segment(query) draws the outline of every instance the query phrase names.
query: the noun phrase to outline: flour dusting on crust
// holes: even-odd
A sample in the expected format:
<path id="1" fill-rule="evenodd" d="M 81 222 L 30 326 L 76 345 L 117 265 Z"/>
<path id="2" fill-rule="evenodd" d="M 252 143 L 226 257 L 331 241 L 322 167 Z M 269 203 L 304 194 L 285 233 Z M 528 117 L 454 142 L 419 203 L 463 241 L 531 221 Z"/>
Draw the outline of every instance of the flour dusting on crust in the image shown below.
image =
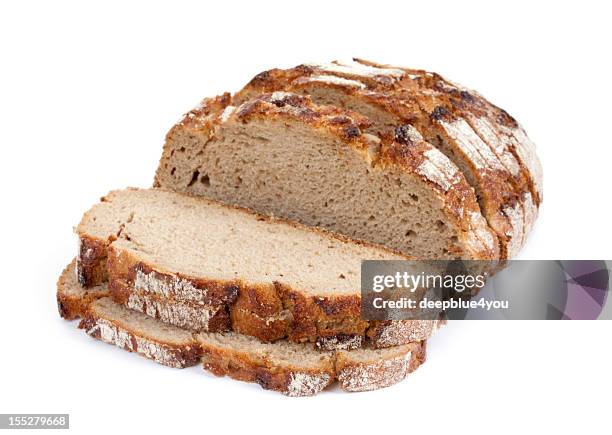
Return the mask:
<path id="1" fill-rule="evenodd" d="M 457 119 L 450 122 L 442 120 L 438 121 L 446 132 L 473 163 L 477 169 L 486 170 L 484 169 L 495 170 L 505 170 L 498 158 L 493 153 L 487 144 L 485 144 L 464 119 Z"/>
<path id="2" fill-rule="evenodd" d="M 178 300 L 187 301 L 202 304 L 206 304 L 209 295 L 207 289 L 195 287 L 191 281 L 175 276 L 167 276 L 161 275 L 154 271 L 147 273 L 141 270 L 137 270 L 134 282 L 134 289 L 141 292 L 153 294 L 166 298 L 172 297 Z"/>
<path id="3" fill-rule="evenodd" d="M 384 348 L 402 345 L 409 343 L 428 339 L 436 328 L 438 324 L 438 320 L 398 320 L 384 324 L 378 332 L 377 336 L 373 337 L 373 345 L 379 348 Z"/>
<path id="4" fill-rule="evenodd" d="M 393 78 L 401 78 L 406 74 L 404 70 L 393 68 L 382 68 L 365 65 L 354 61 L 348 62 L 336 62 L 321 64 L 307 64 L 307 65 L 327 72 L 334 73 L 372 78 L 378 76 L 387 76 Z"/>
<path id="5" fill-rule="evenodd" d="M 146 314 L 151 317 L 156 318 L 165 323 L 195 331 L 209 331 L 211 318 L 223 308 L 199 305 L 194 306 L 176 301 L 161 301 L 143 294 L 133 292 L 130 294 L 126 303 L 127 308 Z"/>
<path id="6" fill-rule="evenodd" d="M 139 353 L 145 357 L 167 366 L 175 368 L 181 368 L 185 367 L 189 364 L 182 355 L 180 350 L 172 348 L 165 344 L 159 343 L 152 340 L 134 335 L 122 328 L 105 319 L 96 319 L 94 325 L 85 330 L 88 335 L 98 338 L 105 343 L 112 344 L 127 351 Z"/>
<path id="7" fill-rule="evenodd" d="M 490 231 L 486 221 L 480 212 L 469 212 L 469 224 L 471 231 L 468 232 L 468 242 L 474 246 L 481 246 L 483 245 L 492 250 L 496 243 Z"/>
<path id="8" fill-rule="evenodd" d="M 527 235 L 529 234 L 537 218 L 538 213 L 538 209 L 534 202 L 533 197 L 530 192 L 525 192 L 522 196 L 522 201 L 524 212 L 524 238 L 523 243 L 525 243 Z"/>
<path id="9" fill-rule="evenodd" d="M 338 380 L 342 389 L 353 392 L 366 391 L 387 387 L 403 380 L 408 373 L 413 352 L 409 351 L 405 355 L 401 355 L 394 358 L 355 364 L 344 367 L 338 374 Z"/>
<path id="10" fill-rule="evenodd" d="M 506 169 L 514 176 L 518 175 L 520 170 L 520 166 L 514 155 L 510 152 L 506 142 L 498 135 L 495 128 L 486 117 L 478 117 L 473 115 L 469 115 L 469 122 L 477 134 L 479 134 L 483 141 L 487 143 L 497 156 Z"/>
<path id="11" fill-rule="evenodd" d="M 524 222 L 523 209 L 521 203 L 517 201 L 512 207 L 508 206 L 503 208 L 503 212 L 509 220 L 511 228 L 506 234 L 509 240 L 507 246 L 508 256 L 511 257 L 515 256 L 518 252 L 523 242 L 523 228 Z"/>
<path id="12" fill-rule="evenodd" d="M 353 335 L 351 336 L 342 336 L 322 337 L 318 337 L 316 343 L 317 348 L 324 350 L 347 350 L 356 349 L 361 347 L 363 342 L 363 337 L 359 335 Z"/>
<path id="13" fill-rule="evenodd" d="M 450 190 L 453 185 L 461 181 L 461 177 L 454 164 L 452 164 L 448 158 L 442 154 L 439 150 L 433 148 L 424 152 L 423 154 L 425 158 L 416 169 L 416 172 L 433 182 L 446 191 Z"/>
<path id="14" fill-rule="evenodd" d="M 347 86 L 356 88 L 361 89 L 365 89 L 366 87 L 364 84 L 356 80 L 353 80 L 331 75 L 314 75 L 307 78 L 306 81 L 311 82 L 317 82 L 330 84 L 343 86 Z"/>
<path id="15" fill-rule="evenodd" d="M 514 128 L 509 128 L 500 124 L 499 129 L 514 146 L 519 157 L 528 169 L 531 175 L 537 192 L 540 197 L 540 201 L 543 197 L 543 173 L 541 163 L 536 154 L 536 149 L 535 145 L 527 135 L 521 126 Z"/>
<path id="16" fill-rule="evenodd" d="M 331 383 L 332 379 L 330 375 L 326 373 L 318 373 L 314 374 L 299 372 L 291 372 L 289 376 L 289 382 L 286 390 L 282 393 L 291 397 L 295 397 L 310 396 L 318 393 Z"/>
<path id="17" fill-rule="evenodd" d="M 231 105 L 226 107 L 220 116 L 221 123 L 222 122 L 226 122 L 232 114 L 236 111 L 236 107 Z"/>

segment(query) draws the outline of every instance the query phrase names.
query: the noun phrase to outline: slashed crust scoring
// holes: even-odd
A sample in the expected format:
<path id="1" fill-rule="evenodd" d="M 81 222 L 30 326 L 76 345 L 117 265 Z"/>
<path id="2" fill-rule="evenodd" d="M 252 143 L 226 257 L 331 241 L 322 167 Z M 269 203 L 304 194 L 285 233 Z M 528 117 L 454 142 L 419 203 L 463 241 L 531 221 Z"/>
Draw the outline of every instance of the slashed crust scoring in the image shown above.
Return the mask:
<path id="1" fill-rule="evenodd" d="M 222 131 L 224 124 L 232 122 L 247 123 L 254 119 L 289 119 L 301 122 L 340 138 L 346 145 L 358 151 L 373 167 L 388 168 L 399 168 L 429 186 L 442 202 L 444 212 L 457 229 L 465 252 L 459 254 L 476 259 L 490 259 L 499 257 L 497 238 L 482 216 L 472 188 L 455 165 L 437 149 L 425 141 L 417 129 L 409 125 L 401 126 L 394 138 L 379 138 L 363 132 L 372 124 L 368 119 L 354 112 L 331 106 L 314 105 L 310 97 L 282 91 L 278 91 L 257 96 L 237 106 L 232 106 L 226 95 L 204 100 L 198 107 L 186 114 L 181 122 L 173 127 L 168 134 L 162 160 L 168 159 L 172 151 L 168 146 L 175 132 L 186 129 L 200 132 L 212 139 Z M 163 168 L 160 164 L 156 178 L 155 186 L 163 185 Z"/>
<path id="2" fill-rule="evenodd" d="M 175 340 L 160 336 L 149 326 L 153 324 L 160 327 L 157 320 L 144 318 L 142 314 L 126 310 L 121 318 L 110 316 L 97 305 L 101 301 L 107 306 L 113 303 L 107 298 L 90 300 L 85 291 L 79 291 L 73 263 L 64 270 L 58 282 L 58 293 L 84 297 L 78 304 L 85 308 L 79 327 L 92 337 L 173 368 L 183 368 L 202 362 L 205 369 L 219 376 L 227 376 L 240 380 L 257 383 L 266 389 L 278 391 L 286 395 L 296 397 L 316 394 L 335 381 L 346 391 L 362 391 L 385 387 L 398 382 L 425 361 L 425 342 L 418 342 L 394 348 L 382 357 L 374 354 L 369 358 L 365 357 L 370 350 L 350 351 L 346 350 L 332 351 L 319 351 L 307 345 L 290 344 L 301 347 L 301 351 L 313 352 L 320 362 L 314 367 L 283 363 L 268 356 L 266 349 L 283 344 L 261 344 L 261 352 L 248 352 L 229 345 L 213 344 L 209 341 L 199 339 L 200 335 L 171 327 L 163 328 L 177 331 Z M 104 283 L 99 290 L 109 292 Z"/>
<path id="3" fill-rule="evenodd" d="M 313 88 L 332 89 L 393 115 L 398 125 L 412 125 L 432 135 L 441 136 L 454 147 L 455 158 L 461 158 L 473 173 L 480 188 L 487 218 L 500 239 L 503 257 L 512 257 L 519 251 L 537 216 L 537 211 L 542 198 L 542 170 L 534 146 L 518 123 L 506 112 L 490 103 L 477 93 L 450 82 L 435 73 L 383 65 L 358 59 L 348 63 L 309 64 L 286 70 L 273 69 L 259 74 L 242 90 L 234 96 L 235 105 L 261 93 L 283 90 L 306 94 Z M 389 126 L 375 126 L 372 131 L 389 134 Z"/>

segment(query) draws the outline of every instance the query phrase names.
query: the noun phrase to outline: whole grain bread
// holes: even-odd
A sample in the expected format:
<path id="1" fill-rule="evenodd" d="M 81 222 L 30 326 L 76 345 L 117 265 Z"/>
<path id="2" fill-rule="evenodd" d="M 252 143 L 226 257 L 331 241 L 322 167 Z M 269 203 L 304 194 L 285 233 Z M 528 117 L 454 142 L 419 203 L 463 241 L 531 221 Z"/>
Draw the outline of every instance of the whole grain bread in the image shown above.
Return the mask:
<path id="1" fill-rule="evenodd" d="M 434 73 L 374 63 L 358 59 L 347 63 L 309 64 L 286 70 L 274 69 L 259 74 L 243 89 L 234 96 L 233 104 L 240 104 L 262 93 L 281 91 L 288 91 L 309 95 L 317 104 L 328 104 L 353 110 L 368 117 L 372 124 L 366 128 L 367 132 L 388 135 L 402 136 L 402 126 L 409 125 L 416 127 L 428 141 L 437 147 L 462 170 L 466 178 L 475 189 L 484 215 L 498 236 L 502 257 L 513 257 L 522 246 L 536 217 L 542 197 L 542 170 L 533 145 L 520 125 L 504 111 L 493 105 L 476 92 L 457 85 Z"/>
<path id="2" fill-rule="evenodd" d="M 391 336 L 376 331 L 387 329 L 386 322 L 361 320 L 360 269 L 362 259 L 401 260 L 407 257 L 383 248 L 282 220 L 260 215 L 200 198 L 158 189 L 141 190 L 131 189 L 112 192 L 85 214 L 76 231 L 82 239 L 95 240 L 108 265 L 109 284 L 116 302 L 173 325 L 197 331 L 224 331 L 229 329 L 267 341 L 289 338 L 293 342 L 315 341 L 321 349 L 359 347 L 368 336 L 374 347 L 385 347 L 426 339 L 438 324 L 433 320 L 416 320 L 405 323 L 405 333 Z"/>
<path id="3" fill-rule="evenodd" d="M 437 149 L 425 141 L 414 126 L 405 125 L 397 138 L 382 138 L 366 133 L 371 121 L 357 113 L 330 106 L 315 105 L 308 97 L 284 92 L 256 96 L 237 107 L 233 106 L 229 95 L 205 100 L 169 132 L 155 180 L 157 186 L 198 195 L 250 208 L 265 214 L 284 217 L 311 226 L 322 227 L 355 239 L 377 243 L 419 258 L 463 258 L 482 259 L 495 258 L 499 255 L 497 238 L 482 216 L 473 190 L 457 167 Z"/>
<path id="4" fill-rule="evenodd" d="M 381 350 L 370 349 L 327 351 L 317 351 L 310 345 L 292 343 L 284 340 L 274 343 L 262 343 L 251 337 L 233 333 L 208 333 L 194 334 L 179 328 L 170 326 L 143 314 L 130 310 L 106 297 L 92 300 L 81 290 L 73 270 L 65 271 L 59 281 L 58 292 L 83 296 L 84 317 L 79 325 L 88 335 L 128 351 L 137 353 L 166 366 L 177 368 L 192 366 L 202 361 L 204 368 L 218 375 L 226 375 L 239 380 L 258 383 L 264 388 L 281 392 L 289 396 L 306 396 L 316 394 L 336 380 L 345 391 L 364 391 L 386 387 L 398 382 L 425 361 L 425 341 Z M 106 285 L 102 284 L 99 289 L 107 291 Z"/>

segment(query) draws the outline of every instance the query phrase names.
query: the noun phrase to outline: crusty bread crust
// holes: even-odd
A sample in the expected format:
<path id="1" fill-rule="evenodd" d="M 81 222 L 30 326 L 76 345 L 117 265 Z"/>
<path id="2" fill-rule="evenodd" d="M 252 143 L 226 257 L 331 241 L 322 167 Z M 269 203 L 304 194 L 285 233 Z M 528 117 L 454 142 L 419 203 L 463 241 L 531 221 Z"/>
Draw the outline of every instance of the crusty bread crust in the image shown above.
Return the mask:
<path id="1" fill-rule="evenodd" d="M 259 74 L 234 96 L 234 104 L 239 104 L 263 93 L 282 91 L 309 93 L 312 88 L 332 89 L 358 101 L 392 114 L 396 119 L 397 125 L 410 124 L 443 138 L 454 147 L 453 155 L 464 162 L 481 191 L 485 214 L 500 241 L 502 258 L 513 257 L 521 247 L 535 220 L 542 197 L 542 170 L 533 145 L 520 125 L 506 112 L 490 103 L 477 93 L 452 83 L 435 73 L 391 66 L 355 59 L 353 64 L 302 65 L 288 70 L 273 69 Z M 390 127 L 373 125 L 373 131 L 384 133 Z"/>
<path id="2" fill-rule="evenodd" d="M 202 359 L 205 369 L 219 376 L 228 376 L 234 379 L 259 384 L 262 388 L 277 391 L 289 396 L 308 396 L 316 394 L 337 380 L 342 389 L 349 392 L 368 391 L 387 387 L 399 382 L 423 363 L 426 357 L 426 342 L 418 342 L 396 348 L 392 355 L 361 361 L 353 356 L 352 351 L 340 350 L 329 352 L 321 351 L 321 367 L 309 370 L 286 363 L 278 364 L 265 356 L 255 355 L 250 352 L 234 348 L 224 348 L 201 339 L 203 354 Z"/>
<path id="3" fill-rule="evenodd" d="M 79 235 L 79 243 L 78 254 L 76 258 L 76 271 L 79 283 L 84 287 L 90 287 L 98 285 L 107 280 L 107 273 L 106 262 L 108 241 L 85 235 Z"/>
<path id="4" fill-rule="evenodd" d="M 124 282 L 110 280 L 109 285 L 114 301 L 123 305 L 129 309 L 140 312 L 168 324 L 193 331 L 202 331 L 221 332 L 231 330 L 231 321 L 226 305 L 211 306 L 195 304 L 173 300 L 137 291 L 130 291 Z"/>
<path id="5" fill-rule="evenodd" d="M 58 311 L 61 317 L 67 320 L 73 320 L 80 317 L 83 317 L 90 303 L 99 298 L 111 295 L 109 289 L 104 285 L 86 289 L 76 289 L 74 283 L 76 279 L 77 270 L 76 269 L 76 260 L 73 260 L 69 265 L 65 267 L 58 280 L 57 285 L 56 296 Z"/>
<path id="6" fill-rule="evenodd" d="M 400 346 L 395 356 L 364 364 L 355 361 L 348 352 L 340 351 L 336 352 L 335 367 L 337 374 L 337 378 L 341 388 L 346 391 L 353 392 L 369 391 L 387 387 L 396 383 L 418 368 L 426 359 L 426 341 L 411 344 L 411 350 L 407 353 Z"/>
<path id="7" fill-rule="evenodd" d="M 334 366 L 330 355 L 326 363 L 316 369 L 306 370 L 302 367 L 288 365 L 280 366 L 264 357 L 262 358 L 244 351 L 216 346 L 201 340 L 203 368 L 218 376 L 227 376 L 233 379 L 247 382 L 256 383 L 264 389 L 276 391 L 292 397 L 310 396 L 320 392 L 334 382 L 335 377 Z"/>
<path id="8" fill-rule="evenodd" d="M 82 296 L 81 306 L 85 307 L 79 327 L 92 337 L 173 368 L 181 368 L 195 365 L 201 361 L 205 369 L 219 376 L 228 376 L 238 380 L 257 383 L 265 389 L 277 391 L 289 396 L 308 396 L 320 392 L 336 380 L 345 391 L 363 391 L 386 387 L 398 382 L 425 361 L 425 340 L 392 349 L 386 355 L 366 357 L 345 350 L 331 351 L 320 351 L 303 344 L 303 350 L 315 353 L 321 359 L 316 368 L 274 361 L 263 353 L 250 352 L 200 339 L 198 334 L 189 335 L 182 332 L 183 339 L 173 341 L 163 338 L 150 329 L 131 323 L 141 321 L 139 313 L 125 314 L 123 321 L 108 315 L 94 303 L 88 303 L 86 291 L 74 292 L 79 286 L 75 275 L 73 262 L 62 274 L 58 282 L 58 293 L 66 294 L 71 293 Z M 147 323 L 158 322 L 150 318 Z M 107 305 L 111 302 L 100 299 Z"/>
<path id="9" fill-rule="evenodd" d="M 368 329 L 366 334 L 368 339 L 373 343 L 375 343 L 374 347 L 379 348 L 383 348 L 401 345 L 412 342 L 425 340 L 431 336 L 435 330 L 439 328 L 444 322 L 441 320 L 388 320 L 384 321 L 373 321 Z"/>
<path id="10" fill-rule="evenodd" d="M 422 139 L 415 129 L 407 126 L 404 134 L 397 138 L 383 137 L 378 155 L 371 155 L 371 137 L 363 132 L 370 124 L 369 120 L 355 112 L 331 106 L 315 105 L 309 97 L 286 92 L 276 92 L 256 96 L 234 108 L 224 97 L 223 105 L 219 105 L 219 99 L 206 99 L 198 107 L 187 113 L 179 123 L 172 128 L 168 134 L 154 183 L 155 187 L 166 187 L 165 178 L 173 153 L 171 146 L 174 136 L 184 131 L 192 131 L 211 138 L 222 137 L 224 124 L 234 122 L 246 124 L 255 120 L 271 121 L 275 119 L 297 121 L 332 135 L 360 153 L 364 159 L 375 159 L 375 164 L 383 168 L 398 168 L 426 185 L 441 200 L 444 213 L 455 226 L 464 250 L 463 256 L 472 259 L 486 259 L 499 258 L 498 237 L 490 230 L 481 214 L 474 192 L 459 170 L 434 147 Z M 426 165 L 436 172 L 436 177 L 423 170 Z M 436 160 L 444 160 L 446 165 L 444 171 Z M 448 180 L 452 188 L 439 179 Z"/>
<path id="11" fill-rule="evenodd" d="M 116 346 L 124 350 L 137 353 L 160 364 L 175 368 L 183 368 L 196 365 L 200 360 L 201 350 L 195 340 L 188 344 L 177 344 L 163 341 L 153 336 L 142 335 L 119 323 L 100 315 L 90 306 L 85 315 L 79 324 L 79 328 L 83 330 L 92 337 Z"/>
<path id="12" fill-rule="evenodd" d="M 202 317 L 207 317 L 211 306 L 193 302 L 215 300 L 219 313 L 229 312 L 231 330 L 256 337 L 263 341 L 273 341 L 284 338 L 294 342 L 314 342 L 322 349 L 353 349 L 361 346 L 367 337 L 372 347 L 381 348 L 399 345 L 427 339 L 435 329 L 436 321 L 430 320 L 390 321 L 386 322 L 361 320 L 361 301 L 359 295 L 317 296 L 306 295 L 280 283 L 253 285 L 236 280 L 225 282 L 177 274 L 160 268 L 156 265 L 145 263 L 132 252 L 111 244 L 108 251 L 109 285 L 113 299 L 131 309 L 136 309 L 173 325 L 197 331 L 219 332 L 229 329 L 224 315 L 210 316 L 210 323 L 194 322 L 190 319 L 198 316 L 192 313 L 204 312 Z M 152 295 L 174 312 L 174 316 L 161 316 L 158 309 L 148 310 L 132 303 L 134 295 Z M 222 300 L 218 295 L 228 295 L 227 288 L 232 288 L 231 294 L 236 296 Z M 188 296 L 180 291 L 186 284 L 191 290 Z M 189 305 L 190 311 L 176 309 L 177 305 Z M 181 286 L 172 285 L 181 281 Z M 144 273 L 147 278 L 141 279 Z M 159 294 L 161 287 L 163 295 Z"/>
<path id="13" fill-rule="evenodd" d="M 422 325 L 432 321 L 414 321 L 407 323 L 393 341 L 388 341 L 383 331 L 394 326 L 361 319 L 361 301 L 359 295 L 325 296 L 311 296 L 277 282 L 247 285 L 239 280 L 221 282 L 203 277 L 184 276 L 173 271 L 160 269 L 158 265 L 146 263 L 132 251 L 119 248 L 113 241 L 123 236 L 118 231 L 85 255 L 90 265 L 97 262 L 92 253 L 100 253 L 97 270 L 104 270 L 104 276 L 108 276 L 113 300 L 131 309 L 139 311 L 175 326 L 192 330 L 218 332 L 230 330 L 256 337 L 266 342 L 286 338 L 294 342 L 314 342 L 322 349 L 352 349 L 362 346 L 367 338 L 371 347 L 382 348 L 427 339 L 433 328 Z M 329 237 L 387 251 L 399 255 L 390 250 L 360 241 L 352 241 L 340 235 L 271 217 L 256 215 L 259 220 L 278 222 L 317 232 Z M 102 201 L 112 201 L 115 193 L 111 191 Z M 89 240 L 94 239 L 82 230 L 79 237 Z M 253 213 L 238 207 L 232 207 L 243 213 Z M 193 198 L 199 201 L 208 201 L 201 198 Z"/>

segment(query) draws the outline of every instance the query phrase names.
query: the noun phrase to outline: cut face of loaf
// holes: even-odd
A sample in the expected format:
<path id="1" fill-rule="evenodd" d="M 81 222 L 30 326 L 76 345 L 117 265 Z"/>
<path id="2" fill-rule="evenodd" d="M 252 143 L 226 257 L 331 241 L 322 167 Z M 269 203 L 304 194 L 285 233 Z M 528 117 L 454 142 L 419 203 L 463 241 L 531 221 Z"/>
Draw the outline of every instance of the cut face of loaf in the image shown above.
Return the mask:
<path id="1" fill-rule="evenodd" d="M 415 128 L 406 125 L 399 140 L 383 139 L 364 133 L 370 122 L 360 115 L 329 106 L 316 106 L 309 98 L 288 93 L 278 92 L 257 97 L 237 107 L 229 105 L 222 109 L 221 101 L 228 102 L 226 97 L 206 100 L 169 132 L 156 177 L 156 186 L 198 195 L 250 208 L 265 214 L 279 216 L 313 226 L 322 227 L 355 239 L 373 242 L 419 258 L 460 258 L 485 259 L 498 257 L 497 239 L 482 216 L 473 191 L 455 165 L 434 147 L 425 142 Z"/>
<path id="2" fill-rule="evenodd" d="M 362 259 L 399 260 L 408 258 L 382 248 L 354 241 L 319 230 L 255 214 L 200 198 L 157 189 L 143 190 L 131 189 L 112 192 L 85 214 L 77 229 L 80 238 L 89 240 L 101 254 L 100 258 L 108 265 L 108 276 L 113 299 L 119 303 L 170 324 L 195 331 L 224 331 L 229 329 L 270 341 L 286 338 L 296 342 L 314 341 L 323 349 L 360 347 L 368 336 L 373 346 L 386 347 L 426 339 L 438 323 L 426 320 L 404 322 L 405 330 L 390 340 L 383 332 L 388 328 L 387 323 L 360 319 L 360 269 Z"/>
<path id="3" fill-rule="evenodd" d="M 260 384 L 263 388 L 279 391 L 289 396 L 304 396 L 316 394 L 337 379 L 344 391 L 363 391 L 386 387 L 398 382 L 425 361 L 425 341 L 381 350 L 364 349 L 332 352 L 314 350 L 312 346 L 282 341 L 272 344 L 259 342 L 253 338 L 233 333 L 216 333 L 194 334 L 179 328 L 170 326 L 137 312 L 130 310 L 106 297 L 93 300 L 80 288 L 73 270 L 63 272 L 58 284 L 58 294 L 82 295 L 84 299 L 79 303 L 84 308 L 83 319 L 79 325 L 88 335 L 128 351 L 133 352 L 167 366 L 177 368 L 192 366 L 202 361 L 205 368 L 217 375 L 226 375 L 236 379 Z M 99 290 L 108 291 L 105 285 L 100 285 Z"/>
<path id="4" fill-rule="evenodd" d="M 316 104 L 328 104 L 353 110 L 368 117 L 372 123 L 365 131 L 372 133 L 402 136 L 402 125 L 413 125 L 433 144 L 460 168 L 468 181 L 475 189 L 485 216 L 501 242 L 502 257 L 513 257 L 522 246 L 535 220 L 542 197 L 542 171 L 534 146 L 518 123 L 504 111 L 491 104 L 477 93 L 454 84 L 434 73 L 382 65 L 356 59 L 349 63 L 334 62 L 329 64 L 303 65 L 287 70 L 274 69 L 258 75 L 234 97 L 234 104 L 240 104 L 264 92 L 287 91 L 309 95 Z"/>

